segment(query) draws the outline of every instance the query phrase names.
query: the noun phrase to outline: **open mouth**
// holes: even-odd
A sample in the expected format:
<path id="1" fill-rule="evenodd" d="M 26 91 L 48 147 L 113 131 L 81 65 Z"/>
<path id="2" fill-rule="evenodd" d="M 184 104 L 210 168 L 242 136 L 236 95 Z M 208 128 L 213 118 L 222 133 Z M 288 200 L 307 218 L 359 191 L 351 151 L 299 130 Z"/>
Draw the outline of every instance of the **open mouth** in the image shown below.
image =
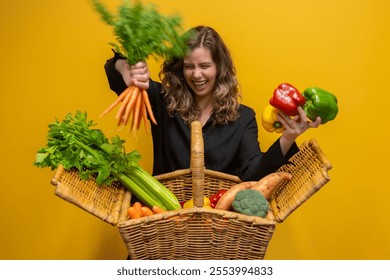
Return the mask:
<path id="1" fill-rule="evenodd" d="M 198 89 L 203 89 L 207 83 L 207 81 L 193 81 L 194 86 Z"/>

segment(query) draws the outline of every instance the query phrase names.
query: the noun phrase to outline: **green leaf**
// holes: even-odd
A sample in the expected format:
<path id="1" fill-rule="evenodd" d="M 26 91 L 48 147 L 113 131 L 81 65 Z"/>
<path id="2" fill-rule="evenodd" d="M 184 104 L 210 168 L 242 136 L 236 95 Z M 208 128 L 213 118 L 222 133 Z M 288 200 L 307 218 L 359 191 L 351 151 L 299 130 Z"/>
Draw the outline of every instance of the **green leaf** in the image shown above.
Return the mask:
<path id="1" fill-rule="evenodd" d="M 113 27 L 113 31 L 117 42 L 110 43 L 116 52 L 127 58 L 129 64 L 132 65 L 140 61 L 146 61 L 151 55 L 155 58 L 161 57 L 165 59 L 169 59 L 173 57 L 181 57 L 185 55 L 186 51 L 186 41 L 189 34 L 181 35 L 182 31 L 182 21 L 181 17 L 177 15 L 167 16 L 161 14 L 153 4 L 145 5 L 138 1 L 133 1 L 133 4 L 125 0 L 118 7 L 116 14 L 109 11 L 107 7 L 97 0 L 93 0 L 92 2 L 95 9 L 100 15 L 103 22 Z"/>

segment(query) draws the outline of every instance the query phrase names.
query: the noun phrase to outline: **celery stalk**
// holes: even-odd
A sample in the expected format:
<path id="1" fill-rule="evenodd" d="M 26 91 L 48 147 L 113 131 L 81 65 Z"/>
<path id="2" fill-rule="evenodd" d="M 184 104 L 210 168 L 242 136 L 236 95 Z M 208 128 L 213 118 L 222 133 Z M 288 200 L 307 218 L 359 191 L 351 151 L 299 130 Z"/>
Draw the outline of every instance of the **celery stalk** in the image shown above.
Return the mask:
<path id="1" fill-rule="evenodd" d="M 113 177 L 114 175 L 127 189 L 139 199 L 146 205 L 151 206 L 157 205 L 158 206 L 165 210 L 168 210 L 166 206 L 161 201 L 156 198 L 151 196 L 139 185 L 131 178 L 122 173 L 113 173 Z"/>
<path id="2" fill-rule="evenodd" d="M 156 179 L 143 169 L 139 166 L 131 169 L 128 175 L 131 178 L 137 178 L 135 179 L 141 186 L 147 186 L 147 188 L 154 196 L 158 197 L 168 210 L 173 210 L 180 209 L 181 207 L 179 202 L 175 195 L 168 189 Z"/>

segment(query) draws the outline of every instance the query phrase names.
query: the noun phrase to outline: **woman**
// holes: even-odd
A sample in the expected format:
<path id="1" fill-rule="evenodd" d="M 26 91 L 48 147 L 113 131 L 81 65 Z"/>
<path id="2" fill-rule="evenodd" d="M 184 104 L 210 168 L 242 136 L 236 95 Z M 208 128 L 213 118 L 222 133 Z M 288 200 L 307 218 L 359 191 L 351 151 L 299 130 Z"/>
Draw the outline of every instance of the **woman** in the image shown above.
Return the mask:
<path id="1" fill-rule="evenodd" d="M 129 66 L 125 59 L 121 59 L 118 55 L 106 62 L 105 69 L 111 89 L 119 94 L 128 86 L 132 84 L 147 90 L 158 125 L 152 125 L 152 131 L 154 154 L 153 176 L 179 169 L 184 169 L 190 167 L 190 123 L 195 120 L 199 120 L 202 124 L 205 158 L 205 168 L 239 176 L 243 181 L 258 180 L 266 175 L 275 171 L 299 150 L 294 140 L 310 127 L 318 127 L 320 123 L 319 117 L 315 122 L 309 122 L 302 108 L 299 108 L 299 115 L 291 118 L 282 113 L 278 115 L 278 119 L 285 128 L 280 138 L 265 152 L 261 151 L 258 140 L 258 128 L 253 109 L 241 104 L 235 67 L 228 49 L 219 35 L 214 29 L 204 26 L 199 26 L 192 29 L 195 34 L 188 43 L 188 54 L 183 58 L 174 58 L 163 63 L 160 75 L 161 83 L 151 80 L 149 71 L 146 63 L 142 62 Z"/>

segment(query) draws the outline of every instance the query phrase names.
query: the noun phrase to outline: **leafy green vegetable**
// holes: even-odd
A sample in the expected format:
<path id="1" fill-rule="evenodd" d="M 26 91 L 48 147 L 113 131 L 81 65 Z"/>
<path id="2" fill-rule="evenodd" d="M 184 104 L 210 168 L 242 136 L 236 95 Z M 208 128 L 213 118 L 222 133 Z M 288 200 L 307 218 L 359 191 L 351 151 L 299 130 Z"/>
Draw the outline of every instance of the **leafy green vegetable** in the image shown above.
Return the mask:
<path id="1" fill-rule="evenodd" d="M 144 5 L 138 0 L 132 6 L 129 0 L 123 0 L 116 14 L 110 12 L 106 6 L 97 0 L 92 0 L 95 10 L 100 14 L 102 21 L 113 27 L 117 43 L 111 43 L 115 51 L 125 57 L 130 66 L 140 61 L 145 61 L 149 56 L 160 57 L 167 59 L 174 57 L 180 57 L 185 55 L 186 49 L 186 42 L 191 33 L 178 34 L 181 29 L 181 19 L 178 15 L 166 16 L 160 14 L 154 4 Z"/>
<path id="2" fill-rule="evenodd" d="M 61 163 L 67 171 L 76 167 L 82 179 L 87 179 L 95 175 L 97 184 L 102 185 L 106 185 L 111 184 L 114 180 L 118 180 L 134 194 L 139 199 L 149 206 L 156 205 L 164 209 L 171 210 L 179 209 L 180 205 L 177 199 L 172 192 L 171 192 L 157 180 L 138 165 L 140 154 L 135 150 L 127 154 L 124 147 L 125 141 L 116 136 L 109 141 L 100 129 L 92 129 L 95 124 L 87 119 L 87 113 L 77 111 L 75 115 L 68 113 L 62 122 L 57 120 L 53 123 L 49 124 L 49 129 L 47 137 L 47 144 L 39 149 L 36 155 L 36 159 L 34 165 L 41 168 L 49 167 L 54 170 Z"/>

